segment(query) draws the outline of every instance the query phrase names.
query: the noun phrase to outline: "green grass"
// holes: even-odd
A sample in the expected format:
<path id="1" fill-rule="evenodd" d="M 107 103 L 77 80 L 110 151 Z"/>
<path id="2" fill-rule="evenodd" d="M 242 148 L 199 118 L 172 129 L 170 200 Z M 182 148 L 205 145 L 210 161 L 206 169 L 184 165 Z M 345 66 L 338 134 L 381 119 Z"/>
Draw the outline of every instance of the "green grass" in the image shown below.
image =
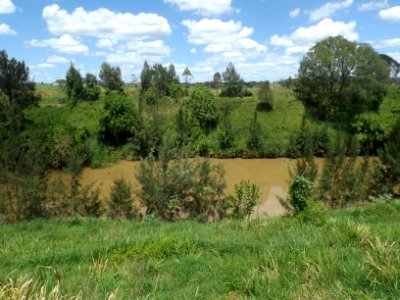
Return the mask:
<path id="1" fill-rule="evenodd" d="M 0 235 L 0 285 L 6 285 L 10 278 L 15 282 L 31 277 L 38 286 L 45 285 L 49 291 L 55 286 L 62 295 L 79 295 L 84 299 L 105 299 L 112 294 L 118 299 L 396 299 L 400 294 L 400 203 L 389 204 L 381 203 L 345 210 L 328 211 L 326 224 L 319 226 L 301 223 L 298 219 L 288 217 L 256 220 L 249 224 L 230 221 L 208 224 L 192 222 L 166 223 L 116 220 L 106 221 L 95 219 L 39 220 L 11 225 L 3 225 Z"/>

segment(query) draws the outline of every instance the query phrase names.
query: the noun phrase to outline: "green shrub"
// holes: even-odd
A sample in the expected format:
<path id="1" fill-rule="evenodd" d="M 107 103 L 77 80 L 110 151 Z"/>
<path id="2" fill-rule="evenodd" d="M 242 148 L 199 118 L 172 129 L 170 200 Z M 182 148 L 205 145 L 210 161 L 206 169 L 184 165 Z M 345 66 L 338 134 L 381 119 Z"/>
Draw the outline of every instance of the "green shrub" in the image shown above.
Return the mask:
<path id="1" fill-rule="evenodd" d="M 257 154 L 262 150 L 264 144 L 262 140 L 262 135 L 261 126 L 257 120 L 257 113 L 255 110 L 254 115 L 254 116 L 249 128 L 249 135 L 247 141 L 247 148 L 254 153 Z"/>
<path id="2" fill-rule="evenodd" d="M 273 101 L 274 99 L 272 91 L 270 87 L 270 84 L 268 80 L 261 85 L 258 95 L 258 98 L 260 102 L 257 104 L 257 110 L 260 111 L 271 111 L 273 108 Z"/>
<path id="3" fill-rule="evenodd" d="M 200 85 L 195 88 L 188 100 L 188 107 L 193 117 L 197 119 L 202 129 L 208 132 L 217 125 L 218 118 L 215 97 L 213 93 L 209 89 L 204 86 Z"/>
<path id="4" fill-rule="evenodd" d="M 181 98 L 185 95 L 185 92 L 180 83 L 175 81 L 172 81 L 168 86 L 168 93 L 173 99 L 177 100 Z"/>
<path id="5" fill-rule="evenodd" d="M 289 189 L 288 202 L 291 206 L 296 214 L 306 209 L 308 201 L 312 197 L 314 190 L 314 186 L 312 182 L 302 176 L 296 176 L 291 184 L 290 183 Z"/>
<path id="6" fill-rule="evenodd" d="M 115 218 L 120 217 L 124 217 L 129 219 L 137 217 L 137 211 L 133 201 L 132 192 L 131 186 L 123 179 L 117 179 L 113 181 L 114 185 L 111 188 L 108 212 L 110 216 Z"/>
<path id="7" fill-rule="evenodd" d="M 253 184 L 248 181 L 242 180 L 239 184 L 235 184 L 235 196 L 231 196 L 227 198 L 228 206 L 231 210 L 230 214 L 233 218 L 242 219 L 249 218 L 253 212 L 255 207 L 259 204 L 260 195 L 259 191 L 259 187 L 255 184 Z"/>
<path id="8" fill-rule="evenodd" d="M 102 141 L 106 143 L 120 145 L 126 143 L 128 139 L 134 135 L 136 126 L 138 125 L 138 115 L 134 105 L 128 98 L 120 94 L 111 93 L 104 99 L 104 109 L 99 121 L 99 136 Z"/>
<path id="9" fill-rule="evenodd" d="M 171 161 L 167 153 L 163 151 L 160 155 L 160 161 L 156 161 L 152 155 L 142 161 L 136 177 L 141 186 L 138 194 L 142 204 L 146 207 L 146 215 L 154 214 L 159 218 L 164 220 L 173 221 L 183 217 L 193 219 L 206 220 L 210 217 L 215 217 L 217 210 L 222 205 L 225 185 L 222 166 L 216 165 L 212 165 L 209 160 L 189 160 L 185 158 Z"/>

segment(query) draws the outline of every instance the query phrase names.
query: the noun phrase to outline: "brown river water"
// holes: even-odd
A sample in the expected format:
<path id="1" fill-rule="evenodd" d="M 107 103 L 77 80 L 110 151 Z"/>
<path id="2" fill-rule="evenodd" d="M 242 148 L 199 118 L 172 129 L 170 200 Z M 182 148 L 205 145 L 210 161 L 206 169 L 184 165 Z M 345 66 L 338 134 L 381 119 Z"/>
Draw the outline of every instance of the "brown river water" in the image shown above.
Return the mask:
<path id="1" fill-rule="evenodd" d="M 211 159 L 212 164 L 221 164 L 225 170 L 225 179 L 227 186 L 225 195 L 234 194 L 234 185 L 238 183 L 242 180 L 248 180 L 252 183 L 256 184 L 260 187 L 261 203 L 255 210 L 254 217 L 263 215 L 274 216 L 278 216 L 284 214 L 285 210 L 279 202 L 279 197 L 285 198 L 287 194 L 289 174 L 289 166 L 296 161 L 285 158 L 269 159 Z M 126 180 L 135 188 L 139 187 L 135 177 L 136 171 L 140 164 L 140 161 L 119 161 L 121 162 L 108 167 L 97 169 L 85 168 L 82 174 L 81 181 L 82 186 L 93 184 L 100 187 L 103 196 L 108 197 L 113 180 L 121 178 Z M 317 159 L 318 166 L 322 163 L 322 159 Z"/>

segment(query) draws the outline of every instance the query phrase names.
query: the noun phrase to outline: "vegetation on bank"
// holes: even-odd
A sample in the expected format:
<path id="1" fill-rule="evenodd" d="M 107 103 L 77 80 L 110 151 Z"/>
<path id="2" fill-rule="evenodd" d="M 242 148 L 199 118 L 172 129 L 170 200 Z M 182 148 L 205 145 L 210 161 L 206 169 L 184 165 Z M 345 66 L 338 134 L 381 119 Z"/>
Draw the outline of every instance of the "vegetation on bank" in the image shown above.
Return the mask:
<path id="1" fill-rule="evenodd" d="M 50 299 L 68 299 L 74 295 L 79 299 L 282 299 L 395 299 L 399 294 L 400 247 L 398 238 L 400 234 L 400 204 L 379 202 L 362 207 L 327 211 L 325 223 L 319 225 L 296 218 L 287 217 L 255 220 L 248 223 L 230 220 L 209 224 L 190 221 L 174 223 L 161 223 L 150 218 L 145 221 L 108 220 L 75 218 L 67 220 L 38 220 L 3 226 L 0 235 L 1 246 L 0 275 L 0 299 L 6 299 L 47 294 Z"/>

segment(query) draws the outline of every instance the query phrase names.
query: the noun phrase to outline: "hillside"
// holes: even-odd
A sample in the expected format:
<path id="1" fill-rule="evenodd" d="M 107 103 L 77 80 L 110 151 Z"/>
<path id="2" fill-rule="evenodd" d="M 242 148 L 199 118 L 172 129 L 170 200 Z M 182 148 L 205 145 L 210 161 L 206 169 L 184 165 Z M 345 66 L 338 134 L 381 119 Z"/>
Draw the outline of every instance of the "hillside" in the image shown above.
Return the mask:
<path id="1" fill-rule="evenodd" d="M 20 293 L 15 299 L 21 299 L 25 292 L 32 298 L 45 285 L 48 294 L 52 289 L 55 300 L 59 295 L 69 296 L 78 295 L 80 299 L 120 299 L 348 299 L 395 299 L 400 293 L 399 279 L 400 273 L 399 245 L 400 227 L 400 205 L 380 203 L 357 208 L 328 211 L 325 224 L 319 226 L 302 222 L 298 219 L 286 217 L 256 220 L 248 224 L 229 220 L 211 224 L 192 222 L 166 223 L 150 220 L 141 222 L 120 220 L 110 221 L 77 218 L 64 221 L 60 220 L 49 221 L 39 220 L 3 226 L 0 235 L 0 299 L 10 299 L 12 293 Z"/>

